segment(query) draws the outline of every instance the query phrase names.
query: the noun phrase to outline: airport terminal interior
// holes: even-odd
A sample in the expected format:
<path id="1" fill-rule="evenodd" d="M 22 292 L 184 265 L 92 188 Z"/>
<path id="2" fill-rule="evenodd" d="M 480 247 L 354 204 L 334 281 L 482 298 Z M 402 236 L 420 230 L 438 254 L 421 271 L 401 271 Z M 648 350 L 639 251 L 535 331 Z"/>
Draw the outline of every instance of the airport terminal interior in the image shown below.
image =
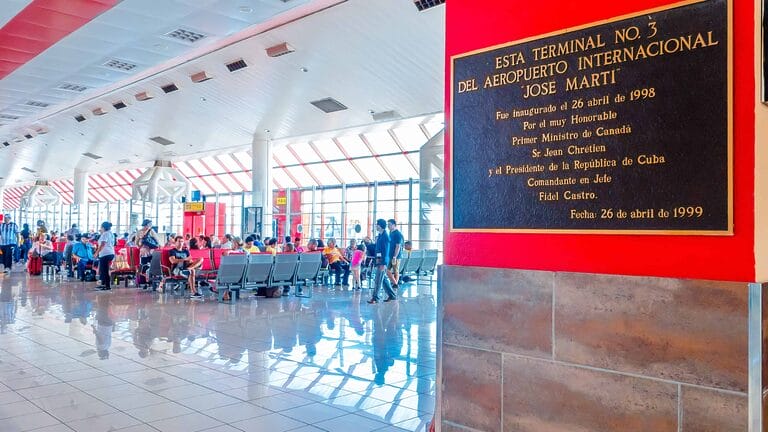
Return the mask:
<path id="1" fill-rule="evenodd" d="M 444 224 L 444 4 L 440 1 L 380 0 L 3 0 L 0 6 L 0 204 L 4 226 L 16 223 L 20 239 L 11 249 L 3 236 L 3 271 L 0 275 L 0 432 L 285 431 L 428 431 L 436 409 L 437 365 L 437 267 L 442 263 Z M 365 257 L 375 252 L 378 219 L 394 219 L 403 243 L 392 279 L 394 295 L 371 304 L 378 267 Z M 106 280 L 96 264 L 78 270 L 76 243 L 97 243 L 107 221 L 117 243 Z M 353 241 L 362 246 L 361 280 L 335 272 L 333 253 L 354 260 Z M 176 235 L 182 237 L 179 248 L 202 262 L 192 277 L 172 269 Z M 157 246 L 143 246 L 145 229 L 157 233 Z M 334 239 L 338 252 L 309 253 Z M 242 255 L 242 244 L 258 236 L 251 254 Z"/>

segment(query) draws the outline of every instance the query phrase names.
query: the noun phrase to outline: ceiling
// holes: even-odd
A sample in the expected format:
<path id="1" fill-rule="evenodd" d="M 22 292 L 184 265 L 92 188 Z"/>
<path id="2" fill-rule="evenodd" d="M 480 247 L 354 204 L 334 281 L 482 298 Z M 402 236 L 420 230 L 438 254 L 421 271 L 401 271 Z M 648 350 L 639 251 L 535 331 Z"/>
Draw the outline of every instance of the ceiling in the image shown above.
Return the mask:
<path id="1" fill-rule="evenodd" d="M 2 50 L 4 32 L 32 7 L 55 8 L 70 2 L 116 3 L 89 21 L 75 20 L 72 31 L 0 80 L 0 140 L 9 144 L 0 148 L 0 185 L 11 186 L 39 179 L 70 179 L 76 169 L 96 174 L 149 166 L 155 159 L 186 160 L 208 154 L 231 153 L 248 149 L 255 136 L 282 145 L 296 138 L 352 127 L 375 131 L 380 125 L 373 119 L 410 118 L 443 111 L 444 6 L 419 12 L 411 0 L 3 0 L 0 8 L 0 38 L 0 61 L 8 54 Z M 321 111 L 309 102 L 330 97 L 339 101 L 349 109 L 331 113 Z M 178 42 L 166 35 L 176 29 L 205 35 L 195 42 Z M 265 49 L 286 42 L 296 51 L 270 58 Z M 230 73 L 226 65 L 242 59 L 248 66 Z M 189 77 L 202 72 L 211 79 L 196 83 Z M 62 84 L 86 88 L 83 92 L 61 90 Z M 179 89 L 166 94 L 161 88 L 173 83 Z M 134 96 L 145 92 L 153 98 L 141 101 Z M 152 137 L 161 137 L 173 143 L 158 143 Z M 109 61 L 129 71 L 105 66 Z M 119 110 L 114 105 L 119 101 L 126 105 Z M 49 106 L 29 105 L 32 100 Z"/>

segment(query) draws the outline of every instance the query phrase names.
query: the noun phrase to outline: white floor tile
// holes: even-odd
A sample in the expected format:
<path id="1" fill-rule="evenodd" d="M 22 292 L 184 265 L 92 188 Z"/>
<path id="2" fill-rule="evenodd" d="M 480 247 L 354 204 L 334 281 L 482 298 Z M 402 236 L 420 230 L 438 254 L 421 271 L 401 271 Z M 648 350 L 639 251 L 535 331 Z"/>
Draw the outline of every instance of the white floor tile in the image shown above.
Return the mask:
<path id="1" fill-rule="evenodd" d="M 306 425 L 305 424 L 290 418 L 275 413 L 268 415 L 233 423 L 231 425 L 244 431 L 257 431 L 282 432 L 292 430 Z"/>
<path id="2" fill-rule="evenodd" d="M 150 425 L 162 432 L 176 432 L 180 431 L 189 432 L 196 432 L 222 425 L 222 423 L 214 419 L 198 413 L 194 413 L 186 415 L 150 423 Z M 268 431 L 268 429 L 263 430 Z"/>
<path id="3" fill-rule="evenodd" d="M 388 424 L 353 414 L 348 414 L 343 416 L 315 424 L 316 426 L 329 431 L 338 432 L 370 432 L 385 426 Z"/>
<path id="4" fill-rule="evenodd" d="M 183 406 L 173 402 L 167 402 L 159 404 L 132 409 L 125 411 L 125 413 L 146 423 L 150 423 L 156 421 L 181 416 L 192 413 L 193 411 Z"/>
<path id="5" fill-rule="evenodd" d="M 77 432 L 109 432 L 140 424 L 141 422 L 123 413 L 118 412 L 91 418 L 69 422 L 67 422 L 67 425 Z"/>

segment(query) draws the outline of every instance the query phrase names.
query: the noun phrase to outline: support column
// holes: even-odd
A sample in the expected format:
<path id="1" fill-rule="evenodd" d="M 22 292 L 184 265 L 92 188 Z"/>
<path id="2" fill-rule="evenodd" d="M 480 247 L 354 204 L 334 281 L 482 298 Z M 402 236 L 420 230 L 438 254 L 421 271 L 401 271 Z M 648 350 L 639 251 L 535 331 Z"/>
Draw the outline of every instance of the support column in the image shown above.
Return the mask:
<path id="1" fill-rule="evenodd" d="M 432 206 L 443 205 L 443 199 L 442 194 L 444 186 L 444 174 L 443 170 L 444 162 L 444 130 L 441 130 L 420 148 L 420 176 L 419 201 L 420 205 L 419 214 L 419 244 L 414 246 L 419 249 L 437 248 L 433 243 L 433 224 L 442 224 L 442 221 L 435 221 L 431 214 Z M 434 178 L 440 179 L 433 183 Z"/>
<path id="2" fill-rule="evenodd" d="M 74 195 L 73 204 L 82 205 L 87 204 L 88 200 L 88 182 L 89 176 L 87 172 L 75 168 L 74 175 Z"/>
<path id="3" fill-rule="evenodd" d="M 271 164 L 272 154 L 270 141 L 258 136 L 254 136 L 252 143 L 252 206 L 263 208 L 261 224 L 262 228 L 262 238 L 272 236 L 272 224 Z"/>

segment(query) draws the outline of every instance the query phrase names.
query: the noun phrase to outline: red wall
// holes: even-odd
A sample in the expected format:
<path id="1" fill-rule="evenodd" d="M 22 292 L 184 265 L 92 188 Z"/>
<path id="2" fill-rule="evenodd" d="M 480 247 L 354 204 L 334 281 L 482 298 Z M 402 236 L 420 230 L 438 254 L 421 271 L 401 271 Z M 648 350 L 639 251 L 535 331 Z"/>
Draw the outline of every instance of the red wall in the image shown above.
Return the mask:
<path id="1" fill-rule="evenodd" d="M 754 99 L 755 95 L 753 26 L 754 20 L 753 2 L 738 0 L 733 7 L 734 98 L 734 235 L 726 237 L 686 236 L 523 234 L 452 233 L 446 227 L 445 264 L 458 265 L 565 271 L 742 281 L 753 281 L 755 276 L 754 261 L 753 175 L 754 169 Z M 513 0 L 480 4 L 474 0 L 448 0 L 446 6 L 446 125 L 450 125 L 450 56 L 464 52 L 674 3 L 668 0 L 639 0 L 627 1 L 605 0 L 543 0 L 533 1 Z M 449 168 L 450 149 L 446 144 L 446 173 Z M 449 179 L 446 175 L 446 185 L 450 189 Z M 451 205 L 446 198 L 446 209 Z"/>

